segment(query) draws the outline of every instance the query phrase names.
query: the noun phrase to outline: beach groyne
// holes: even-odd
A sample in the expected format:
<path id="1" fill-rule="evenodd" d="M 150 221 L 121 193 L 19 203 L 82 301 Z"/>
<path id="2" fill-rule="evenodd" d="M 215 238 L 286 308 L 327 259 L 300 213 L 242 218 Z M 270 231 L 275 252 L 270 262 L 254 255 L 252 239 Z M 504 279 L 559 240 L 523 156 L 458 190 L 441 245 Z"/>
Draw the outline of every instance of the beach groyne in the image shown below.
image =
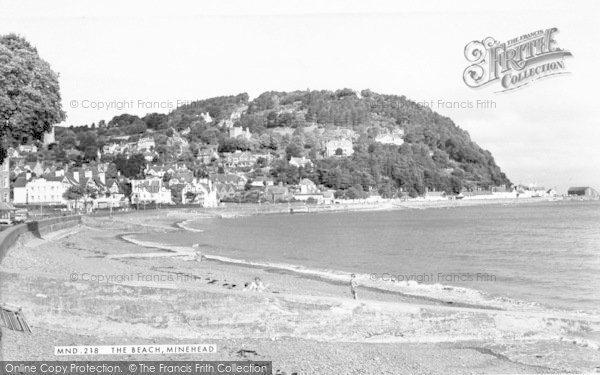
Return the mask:
<path id="1" fill-rule="evenodd" d="M 0 232 L 0 264 L 10 248 L 18 241 L 20 237 L 27 235 L 40 238 L 45 234 L 62 229 L 74 226 L 81 223 L 81 215 L 72 215 L 70 216 L 66 216 L 50 218 L 17 225 L 6 229 Z"/>

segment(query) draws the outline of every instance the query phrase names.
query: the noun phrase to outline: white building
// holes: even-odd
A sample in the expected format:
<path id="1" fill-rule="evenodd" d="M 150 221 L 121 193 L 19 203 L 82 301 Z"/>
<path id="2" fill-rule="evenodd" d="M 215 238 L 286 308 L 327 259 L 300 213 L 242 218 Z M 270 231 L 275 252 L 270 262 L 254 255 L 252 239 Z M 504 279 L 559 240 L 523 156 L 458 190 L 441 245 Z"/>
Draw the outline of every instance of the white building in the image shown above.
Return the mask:
<path id="1" fill-rule="evenodd" d="M 53 125 L 51 129 L 51 130 L 43 134 L 43 145 L 47 147 L 48 146 L 56 142 L 55 137 L 55 130 Z"/>
<path id="2" fill-rule="evenodd" d="M 298 167 L 311 168 L 313 167 L 313 164 L 311 160 L 303 156 L 301 157 L 291 157 L 289 163 L 289 165 Z"/>
<path id="3" fill-rule="evenodd" d="M 144 151 L 153 151 L 155 147 L 155 142 L 153 138 L 151 137 L 143 137 L 138 140 L 137 145 L 137 151 L 141 152 Z"/>
<path id="4" fill-rule="evenodd" d="M 343 138 L 341 138 L 331 140 L 326 143 L 326 157 L 341 156 L 350 156 L 354 153 L 352 140 Z"/>
<path id="5" fill-rule="evenodd" d="M 380 134 L 375 137 L 375 142 L 382 143 L 380 144 L 385 144 L 402 145 L 404 142 L 403 135 L 404 137 L 404 132 L 401 130 L 396 130 L 396 131 L 389 133 L 384 133 Z"/>
<path id="6" fill-rule="evenodd" d="M 217 190 L 213 188 L 212 182 L 209 179 L 202 182 L 195 180 L 190 184 L 185 184 L 185 185 L 181 192 L 182 196 L 182 202 L 187 203 L 198 204 L 203 207 L 217 207 L 219 201 L 217 197 Z M 189 200 L 187 197 L 188 192 L 194 194 L 193 200 Z"/>
<path id="7" fill-rule="evenodd" d="M 67 200 L 64 199 L 63 194 L 68 190 L 71 185 L 68 178 L 64 177 L 42 177 L 40 178 L 34 178 L 28 181 L 17 181 L 13 190 L 14 196 L 13 202 L 16 204 L 31 204 L 54 205 L 58 205 L 67 204 Z"/>
<path id="8" fill-rule="evenodd" d="M 166 187 L 161 178 L 154 177 L 141 180 L 131 180 L 131 198 L 134 203 L 152 202 L 159 203 L 172 203 L 171 190 Z"/>
<path id="9" fill-rule="evenodd" d="M 241 136 L 243 138 L 247 140 L 251 139 L 251 134 L 249 130 L 249 128 L 235 127 L 236 126 L 229 128 L 229 136 L 232 138 L 236 138 Z"/>
<path id="10" fill-rule="evenodd" d="M 212 117 L 211 117 L 209 112 L 205 112 L 207 113 L 201 113 L 201 117 L 203 118 L 206 123 L 211 123 L 213 121 Z"/>
<path id="11" fill-rule="evenodd" d="M 19 152 L 24 153 L 37 153 L 38 151 L 38 150 L 37 146 L 33 145 L 20 145 L 18 148 Z"/>

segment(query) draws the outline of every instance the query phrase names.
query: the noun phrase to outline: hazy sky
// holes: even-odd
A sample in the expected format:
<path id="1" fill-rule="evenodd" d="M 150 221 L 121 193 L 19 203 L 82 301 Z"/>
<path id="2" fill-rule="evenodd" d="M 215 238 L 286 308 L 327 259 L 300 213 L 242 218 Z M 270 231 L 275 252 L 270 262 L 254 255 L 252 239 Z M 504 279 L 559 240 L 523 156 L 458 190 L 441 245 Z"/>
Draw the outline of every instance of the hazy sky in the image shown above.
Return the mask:
<path id="1" fill-rule="evenodd" d="M 596 101 L 600 80 L 600 57 L 597 28 L 600 7 L 595 1 L 505 1 L 501 2 L 463 1 L 391 2 L 363 1 L 220 1 L 65 1 L 0 1 L 0 34 L 15 32 L 24 36 L 37 47 L 40 54 L 59 73 L 64 108 L 68 113 L 67 125 L 92 123 L 125 112 L 142 115 L 148 112 L 167 112 L 181 102 L 216 96 L 247 92 L 252 98 L 267 90 L 366 88 L 382 93 L 405 95 L 414 101 L 432 103 L 434 110 L 450 117 L 480 145 L 492 152 L 500 166 L 515 183 L 534 182 L 564 191 L 568 185 L 590 185 L 600 188 L 600 131 L 598 127 L 599 110 Z M 533 31 L 557 26 L 560 32 L 555 36 L 559 46 L 574 53 L 565 65 L 571 74 L 545 79 L 514 92 L 496 93 L 497 87 L 473 89 L 463 84 L 462 75 L 468 64 L 463 53 L 466 44 L 489 36 L 505 41 Z M 477 100 L 492 100 L 496 108 L 476 109 Z M 452 104 L 438 105 L 447 102 L 472 103 L 476 108 L 461 108 Z M 106 109 L 90 108 L 101 104 L 113 107 Z"/>

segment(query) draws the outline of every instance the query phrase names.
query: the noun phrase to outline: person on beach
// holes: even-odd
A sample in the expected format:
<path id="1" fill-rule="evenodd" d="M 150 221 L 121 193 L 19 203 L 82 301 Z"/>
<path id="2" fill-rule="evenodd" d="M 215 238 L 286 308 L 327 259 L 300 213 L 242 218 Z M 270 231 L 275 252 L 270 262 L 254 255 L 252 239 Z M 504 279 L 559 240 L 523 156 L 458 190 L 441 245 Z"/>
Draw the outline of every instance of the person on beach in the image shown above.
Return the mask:
<path id="1" fill-rule="evenodd" d="M 259 277 L 255 277 L 254 281 L 249 284 L 245 285 L 244 291 L 254 291 L 261 292 L 265 290 L 266 288 Z"/>
<path id="2" fill-rule="evenodd" d="M 205 260 L 205 258 L 202 254 L 202 253 L 199 249 L 199 244 L 195 244 L 191 246 L 194 250 L 193 260 L 198 261 L 196 262 L 201 262 Z"/>
<path id="3" fill-rule="evenodd" d="M 357 291 L 358 283 L 356 280 L 356 276 L 355 274 L 351 274 L 350 285 L 351 292 L 354 300 L 357 300 Z"/>

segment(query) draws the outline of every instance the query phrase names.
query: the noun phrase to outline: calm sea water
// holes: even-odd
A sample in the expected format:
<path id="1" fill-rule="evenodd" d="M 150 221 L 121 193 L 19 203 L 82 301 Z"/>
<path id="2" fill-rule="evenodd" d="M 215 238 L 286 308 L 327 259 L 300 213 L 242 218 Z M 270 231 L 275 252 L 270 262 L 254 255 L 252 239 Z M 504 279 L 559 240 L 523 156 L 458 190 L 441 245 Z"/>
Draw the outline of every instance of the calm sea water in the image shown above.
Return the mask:
<path id="1" fill-rule="evenodd" d="M 227 219 L 198 220 L 187 224 L 204 232 L 179 232 L 152 236 L 146 240 L 181 245 L 200 244 L 207 253 L 252 261 L 286 263 L 318 269 L 328 269 L 378 275 L 419 278 L 425 283 L 438 283 L 459 286 L 483 291 L 493 296 L 503 296 L 567 310 L 580 310 L 597 313 L 600 306 L 600 203 L 579 201 L 434 209 L 369 212 L 277 215 Z"/>

